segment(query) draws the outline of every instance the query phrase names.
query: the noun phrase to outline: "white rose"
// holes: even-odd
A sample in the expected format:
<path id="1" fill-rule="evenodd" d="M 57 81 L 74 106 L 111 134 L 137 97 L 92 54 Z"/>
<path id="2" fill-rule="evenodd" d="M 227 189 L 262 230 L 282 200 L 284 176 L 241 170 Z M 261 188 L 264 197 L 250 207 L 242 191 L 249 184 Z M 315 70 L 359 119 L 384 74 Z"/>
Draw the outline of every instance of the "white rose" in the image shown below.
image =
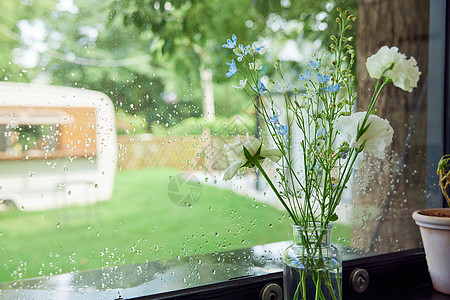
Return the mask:
<path id="1" fill-rule="evenodd" d="M 411 92 L 414 87 L 416 87 L 421 73 L 418 68 L 416 60 L 412 56 L 408 61 L 404 54 L 398 52 L 398 47 L 393 47 L 391 48 L 384 46 L 379 49 L 377 53 L 369 57 L 366 62 L 366 67 L 371 77 L 375 79 L 379 79 L 385 70 L 392 67 L 392 68 L 384 73 L 384 76 L 392 80 L 394 85 L 406 91 Z"/>
<path id="2" fill-rule="evenodd" d="M 225 152 L 232 164 L 227 168 L 222 179 L 229 180 L 234 177 L 234 176 L 240 168 L 245 166 L 247 163 L 247 159 L 245 156 L 243 148 L 244 147 L 248 150 L 251 155 L 254 156 L 261 145 L 261 149 L 260 156 L 264 158 L 268 158 L 275 162 L 279 161 L 282 156 L 282 152 L 278 149 L 274 149 L 268 148 L 259 140 L 252 136 L 247 133 L 246 138 L 239 136 L 234 139 L 232 143 L 225 145 Z M 261 163 L 263 160 L 261 158 Z"/>
<path id="3" fill-rule="evenodd" d="M 366 114 L 366 112 L 358 112 L 348 116 L 341 117 L 336 121 L 335 126 L 340 132 L 338 141 L 341 142 L 345 141 L 353 148 L 359 148 L 365 141 L 365 150 L 369 153 L 379 158 L 384 158 L 386 146 L 389 146 L 392 141 L 394 131 L 387 120 L 381 118 L 375 115 L 369 115 L 366 125 L 370 124 L 366 132 L 356 141 L 357 133 L 357 129 L 363 121 Z"/>

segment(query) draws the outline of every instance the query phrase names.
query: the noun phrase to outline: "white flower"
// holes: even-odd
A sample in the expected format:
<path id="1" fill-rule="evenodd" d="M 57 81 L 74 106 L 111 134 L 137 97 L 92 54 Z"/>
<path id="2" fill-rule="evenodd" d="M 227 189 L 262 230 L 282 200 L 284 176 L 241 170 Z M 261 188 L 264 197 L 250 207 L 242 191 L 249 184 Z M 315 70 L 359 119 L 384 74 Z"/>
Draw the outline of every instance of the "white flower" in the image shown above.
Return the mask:
<path id="1" fill-rule="evenodd" d="M 284 80 L 280 81 L 281 82 L 276 81 L 275 84 L 276 86 L 275 91 L 279 92 L 283 94 L 284 94 L 289 90 L 290 86 L 290 84 L 285 82 Z"/>
<path id="2" fill-rule="evenodd" d="M 411 92 L 413 88 L 417 87 L 417 83 L 419 79 L 421 73 L 417 67 L 417 63 L 414 57 L 411 57 L 409 60 L 403 59 L 399 61 L 394 65 L 392 70 L 387 72 L 392 80 L 394 85 L 406 91 Z"/>
<path id="3" fill-rule="evenodd" d="M 247 81 L 247 79 L 243 80 L 241 80 L 239 81 L 239 85 L 237 86 L 232 86 L 233 88 L 238 89 L 244 89 L 246 85 Z"/>
<path id="4" fill-rule="evenodd" d="M 249 63 L 249 69 L 251 70 L 258 71 L 262 69 L 262 66 L 260 65 L 256 62 L 254 63 Z"/>
<path id="5" fill-rule="evenodd" d="M 353 148 L 359 148 L 365 141 L 365 150 L 369 153 L 379 158 L 384 158 L 385 154 L 385 149 L 392 141 L 394 131 L 387 120 L 381 118 L 375 115 L 369 115 L 366 125 L 370 124 L 366 132 L 356 141 L 357 133 L 357 129 L 363 121 L 366 114 L 366 112 L 358 112 L 348 116 L 342 116 L 336 121 L 335 126 L 340 132 L 338 140 L 341 142 L 345 141 Z"/>
<path id="6" fill-rule="evenodd" d="M 384 76 L 392 80 L 394 85 L 406 91 L 411 92 L 414 87 L 416 87 L 421 73 L 417 67 L 417 63 L 414 56 L 407 60 L 405 54 L 399 53 L 397 47 L 390 48 L 386 46 L 384 46 L 379 49 L 377 53 L 368 58 L 366 62 L 366 67 L 371 77 L 378 80 L 386 69 L 391 68 L 391 69 L 385 72 Z"/>
<path id="7" fill-rule="evenodd" d="M 230 180 L 236 174 L 239 169 L 247 164 L 247 159 L 244 153 L 243 146 L 247 149 L 252 156 L 256 154 L 257 151 L 262 143 L 260 157 L 268 158 L 275 162 L 279 161 L 282 156 L 282 154 L 279 149 L 272 149 L 268 148 L 259 140 L 252 136 L 247 133 L 246 137 L 244 138 L 240 136 L 236 137 L 231 143 L 225 145 L 225 152 L 232 164 L 227 168 L 222 179 L 226 180 Z"/>
<path id="8" fill-rule="evenodd" d="M 398 47 L 394 47 L 390 48 L 386 46 L 384 46 L 379 49 L 377 53 L 369 57 L 366 62 L 366 67 L 368 71 L 370 76 L 375 79 L 379 79 L 384 71 L 388 68 L 393 64 L 400 60 L 402 54 L 398 52 Z"/>

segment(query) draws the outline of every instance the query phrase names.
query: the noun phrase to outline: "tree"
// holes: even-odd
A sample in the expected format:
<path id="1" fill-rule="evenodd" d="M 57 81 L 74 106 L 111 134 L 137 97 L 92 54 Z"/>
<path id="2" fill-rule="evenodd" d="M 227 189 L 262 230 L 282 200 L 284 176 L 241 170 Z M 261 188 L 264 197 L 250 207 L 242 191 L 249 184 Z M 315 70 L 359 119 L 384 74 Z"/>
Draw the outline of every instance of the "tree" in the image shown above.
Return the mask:
<path id="1" fill-rule="evenodd" d="M 329 36 L 329 31 L 335 29 L 334 22 L 330 22 L 331 26 L 327 27 L 328 15 L 334 16 L 334 7 L 345 2 L 346 4 L 355 7 L 356 1 L 330 1 L 326 2 L 306 0 L 292 4 L 288 1 L 263 1 L 245 0 L 233 1 L 207 0 L 177 0 L 164 3 L 156 0 L 130 0 L 115 2 L 112 11 L 113 17 L 121 17 L 125 25 L 131 25 L 139 29 L 147 40 L 149 50 L 152 57 L 152 61 L 176 70 L 182 76 L 172 76 L 170 80 L 177 84 L 173 87 L 182 96 L 184 91 L 193 89 L 193 94 L 206 97 L 210 93 L 207 89 L 210 85 L 201 78 L 211 70 L 213 74 L 212 80 L 216 83 L 222 83 L 227 68 L 225 63 L 228 59 L 221 45 L 235 33 L 238 37 L 238 43 L 248 44 L 263 37 L 268 37 L 280 44 L 291 38 L 299 43 L 303 40 L 322 40 Z M 289 29 L 285 24 L 292 24 Z"/>

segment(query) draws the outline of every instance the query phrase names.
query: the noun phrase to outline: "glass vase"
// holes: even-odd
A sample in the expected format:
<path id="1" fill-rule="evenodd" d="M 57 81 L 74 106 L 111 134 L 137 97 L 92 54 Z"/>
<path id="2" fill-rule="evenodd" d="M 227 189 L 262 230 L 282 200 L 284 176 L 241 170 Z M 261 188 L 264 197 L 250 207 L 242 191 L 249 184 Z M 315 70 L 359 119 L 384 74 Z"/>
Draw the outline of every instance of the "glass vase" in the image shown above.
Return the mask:
<path id="1" fill-rule="evenodd" d="M 293 229 L 293 244 L 286 249 L 283 255 L 283 262 L 284 268 L 283 272 L 284 300 L 295 300 L 299 299 L 304 300 L 314 299 L 329 300 L 342 300 L 342 259 L 339 250 L 331 244 L 331 231 L 332 225 L 322 226 L 318 223 L 312 223 L 307 226 L 292 225 Z"/>

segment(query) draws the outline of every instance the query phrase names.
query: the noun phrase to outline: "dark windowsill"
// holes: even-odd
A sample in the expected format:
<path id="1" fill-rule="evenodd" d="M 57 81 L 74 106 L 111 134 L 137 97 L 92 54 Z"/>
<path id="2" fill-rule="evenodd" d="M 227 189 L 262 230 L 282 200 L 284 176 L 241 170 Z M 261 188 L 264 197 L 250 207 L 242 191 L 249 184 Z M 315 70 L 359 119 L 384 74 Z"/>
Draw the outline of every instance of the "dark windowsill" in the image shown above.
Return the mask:
<path id="1" fill-rule="evenodd" d="M 145 264 L 127 265 L 117 267 L 63 274 L 47 277 L 22 280 L 6 283 L 0 283 L 0 297 L 10 298 L 61 299 L 59 298 L 109 299 L 258 299 L 262 288 L 269 283 L 275 283 L 282 286 L 282 273 L 281 254 L 288 244 L 283 242 L 221 253 L 202 255 L 163 262 L 150 262 Z M 343 299 L 375 299 L 450 300 L 450 296 L 443 295 L 433 291 L 429 277 L 423 249 L 415 249 L 406 251 L 361 258 L 356 254 L 346 251 L 344 256 L 343 275 Z M 354 292 L 349 282 L 351 272 L 357 268 L 364 268 L 369 272 L 370 282 L 368 289 L 362 294 Z"/>
<path id="2" fill-rule="evenodd" d="M 394 300 L 404 299 L 413 300 L 450 300 L 450 296 L 439 293 L 433 290 L 429 276 L 423 249 L 416 249 L 406 251 L 344 261 L 343 270 L 343 299 L 354 300 L 362 299 L 367 300 L 375 299 Z M 282 272 L 277 272 L 272 274 L 240 279 L 211 285 L 156 295 L 137 298 L 135 299 L 216 299 L 220 300 L 231 299 L 239 300 L 250 299 L 259 299 L 259 294 L 265 285 L 269 283 L 275 283 L 282 286 Z M 368 289 L 363 293 L 358 293 L 353 290 L 350 284 L 350 274 L 356 268 L 364 268 L 369 272 L 370 282 Z"/>

